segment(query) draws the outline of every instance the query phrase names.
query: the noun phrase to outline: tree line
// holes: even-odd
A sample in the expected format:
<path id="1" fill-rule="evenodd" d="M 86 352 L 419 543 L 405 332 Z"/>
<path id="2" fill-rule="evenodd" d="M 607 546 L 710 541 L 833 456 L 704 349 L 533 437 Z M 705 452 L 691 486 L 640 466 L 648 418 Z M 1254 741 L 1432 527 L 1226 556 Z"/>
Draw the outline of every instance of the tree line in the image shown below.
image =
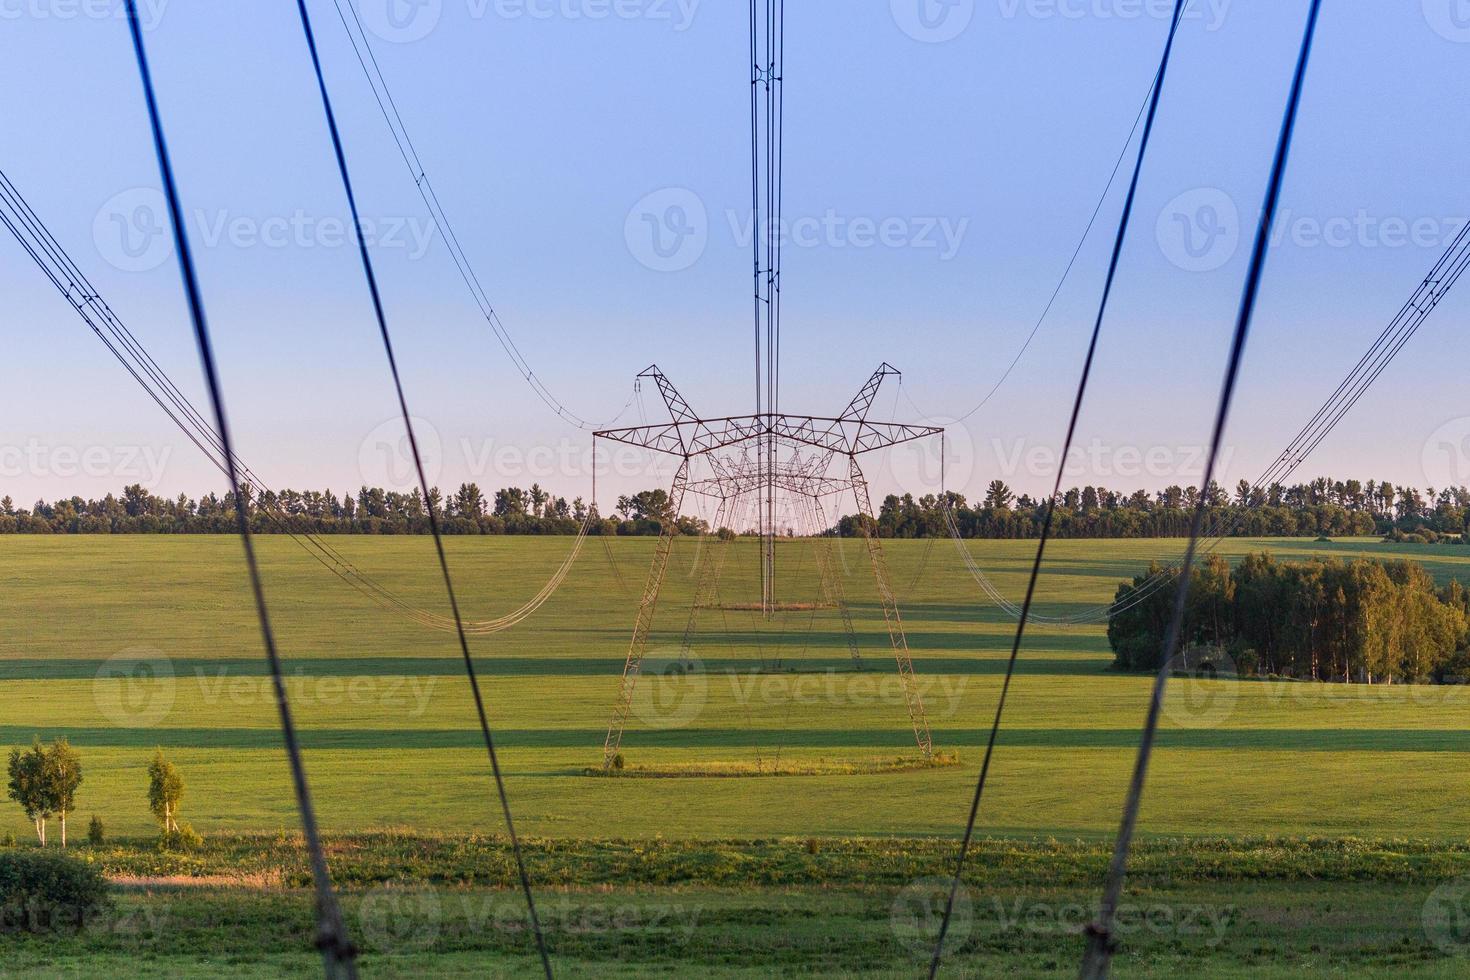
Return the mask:
<path id="1" fill-rule="evenodd" d="M 1410 541 L 1432 541 L 1447 537 L 1470 541 L 1470 489 L 1459 487 L 1426 490 L 1379 481 L 1318 479 L 1304 483 L 1257 488 L 1242 479 L 1232 495 L 1213 482 L 1205 496 L 1209 510 L 1205 526 L 1218 535 L 1248 537 L 1346 536 L 1384 535 Z M 1093 486 L 1068 489 L 1059 499 L 1053 519 L 1053 536 L 1067 538 L 1145 538 L 1186 536 L 1201 495 L 1199 488 L 1174 485 L 1155 492 L 1140 490 L 1129 493 Z M 1045 500 L 1014 492 L 1003 480 L 991 481 L 982 500 L 972 505 L 962 494 L 946 494 L 959 533 L 964 538 L 1022 539 L 1038 537 L 1045 518 Z M 874 522 L 855 515 L 842 518 L 836 530 L 845 537 L 875 528 L 880 537 L 921 538 L 948 534 L 943 500 L 938 496 L 890 495 L 883 500 Z"/>
<path id="2" fill-rule="evenodd" d="M 13 748 L 8 761 L 8 797 L 19 804 L 33 824 L 39 846 L 47 845 L 47 823 L 54 818 L 59 819 L 61 848 L 67 848 L 67 823 L 69 815 L 77 809 L 77 793 L 84 780 L 80 755 L 64 737 L 47 746 L 36 737 L 29 749 Z M 185 787 L 182 775 L 158 747 L 147 769 L 148 780 L 147 799 L 149 808 L 160 826 L 164 844 L 190 844 L 198 841 L 198 835 L 186 824 L 180 825 L 178 817 Z M 89 828 L 88 842 L 99 845 L 105 842 L 104 826 L 100 818 L 93 815 Z"/>
<path id="3" fill-rule="evenodd" d="M 575 534 L 589 520 L 590 534 L 655 536 L 672 520 L 678 533 L 750 534 L 751 528 L 712 529 L 699 518 L 674 514 L 668 491 L 656 489 L 618 497 L 612 515 L 602 515 L 581 497 L 556 496 L 539 485 L 501 488 L 488 495 L 472 481 L 447 494 L 431 488 L 427 505 L 420 491 L 400 492 L 364 486 L 353 492 L 242 489 L 252 527 L 259 533 L 296 532 L 370 534 L 427 534 L 429 506 L 449 534 Z M 1209 526 L 1227 536 L 1266 537 L 1381 535 L 1407 541 L 1470 540 L 1470 489 L 1458 487 L 1425 490 L 1378 481 L 1319 479 L 1304 483 L 1256 488 L 1242 480 L 1232 495 L 1215 483 L 1208 488 Z M 97 500 L 74 496 L 18 509 L 9 495 L 0 499 L 0 533 L 233 533 L 236 524 L 234 495 L 209 493 L 198 498 L 158 496 L 135 484 Z M 846 537 L 874 531 L 884 538 L 921 538 L 949 535 L 944 504 L 948 505 L 961 538 L 1023 539 L 1037 537 L 1045 517 L 1045 500 L 1014 492 L 1004 481 L 994 480 L 974 505 L 962 494 L 885 496 L 875 519 L 849 513 L 828 531 Z M 1058 500 L 1052 533 L 1063 538 L 1146 538 L 1186 536 L 1201 490 L 1176 485 L 1154 492 L 1140 490 L 1128 493 L 1091 485 L 1067 490 Z"/>
<path id="4" fill-rule="evenodd" d="M 666 522 L 673 521 L 679 533 L 697 534 L 710 530 L 705 522 L 686 516 L 675 516 L 668 492 L 659 488 L 617 498 L 614 516 L 604 517 L 580 498 L 555 497 L 536 483 L 528 490 L 517 487 L 502 488 L 489 497 L 474 483 L 464 483 L 450 495 L 431 487 L 428 503 L 439 518 L 441 530 L 449 534 L 576 534 L 590 518 L 590 533 L 613 535 L 658 535 Z M 195 499 L 182 494 L 175 498 L 160 497 L 135 484 L 100 499 L 64 498 L 53 501 L 38 500 L 29 510 L 17 509 L 11 496 L 0 497 L 0 533 L 234 533 L 237 525 L 235 495 L 209 493 Z M 246 485 L 240 494 L 255 533 L 382 534 L 421 534 L 431 530 L 424 496 L 416 489 L 406 493 L 364 486 L 355 492 L 281 490 L 258 492 Z"/>
<path id="5" fill-rule="evenodd" d="M 1440 588 L 1422 565 L 1412 561 L 1320 558 L 1280 562 L 1267 553 L 1252 553 L 1234 567 L 1215 554 L 1194 568 L 1180 646 L 1202 648 L 1205 661 L 1223 652 L 1240 674 L 1350 683 L 1439 682 L 1463 680 L 1470 665 L 1470 594 L 1455 580 Z M 1146 573 L 1118 586 L 1114 606 L 1135 603 L 1111 615 L 1107 629 L 1117 668 L 1133 670 L 1158 670 L 1176 593 L 1172 586 L 1141 591 L 1147 582 L 1170 573 L 1155 562 Z"/>

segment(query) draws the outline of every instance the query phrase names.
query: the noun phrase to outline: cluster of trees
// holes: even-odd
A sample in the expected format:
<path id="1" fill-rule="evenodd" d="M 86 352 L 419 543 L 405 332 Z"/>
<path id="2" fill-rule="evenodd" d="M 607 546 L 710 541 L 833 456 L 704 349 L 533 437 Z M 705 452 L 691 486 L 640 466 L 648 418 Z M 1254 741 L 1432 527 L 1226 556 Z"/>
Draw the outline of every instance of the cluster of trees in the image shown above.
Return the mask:
<path id="1" fill-rule="evenodd" d="M 80 755 L 64 737 L 46 747 L 37 737 L 29 749 L 12 748 L 8 765 L 8 797 L 19 804 L 33 823 L 39 844 L 46 847 L 47 822 L 54 817 L 60 822 L 62 848 L 67 847 L 67 818 L 76 808 L 76 795 L 83 781 Z M 177 819 L 185 788 L 182 776 L 158 748 L 149 766 L 148 804 L 166 839 L 181 834 L 194 837 L 192 829 L 180 825 Z M 89 836 L 93 843 L 102 843 L 103 831 L 100 819 L 93 816 Z"/>
<path id="2" fill-rule="evenodd" d="M 504 487 L 489 497 L 474 483 L 466 483 L 447 496 L 434 487 L 428 496 L 446 534 L 575 534 L 590 516 L 592 533 L 615 535 L 658 534 L 665 522 L 675 518 L 668 492 L 659 488 L 617 498 L 615 517 L 603 518 L 581 499 L 554 496 L 535 483 L 530 489 Z M 0 500 L 0 533 L 234 533 L 236 526 L 234 495 L 209 493 L 197 499 L 160 497 L 135 484 L 99 500 L 74 497 L 49 502 L 39 499 L 30 510 L 17 509 L 9 495 Z M 242 496 L 256 533 L 297 532 L 383 534 L 429 533 L 428 511 L 418 490 L 406 493 L 367 487 L 339 496 L 331 491 L 269 491 L 259 494 L 245 486 Z M 707 529 L 702 521 L 680 516 L 675 521 L 681 533 L 698 533 Z"/>
<path id="3" fill-rule="evenodd" d="M 1457 580 L 1440 589 L 1422 565 L 1408 561 L 1314 559 L 1280 563 L 1267 553 L 1255 553 L 1233 568 L 1221 557 L 1212 555 L 1194 569 L 1181 644 L 1226 652 L 1240 673 L 1351 683 L 1462 680 L 1470 660 L 1470 596 Z M 1107 628 L 1117 667 L 1158 670 L 1173 607 L 1175 588 L 1145 589 L 1167 572 L 1155 563 L 1147 573 L 1119 586 L 1114 604 L 1137 603 L 1112 615 Z"/>
<path id="4" fill-rule="evenodd" d="M 1406 540 L 1435 540 L 1446 535 L 1458 538 L 1470 531 L 1470 488 L 1420 489 L 1385 482 L 1321 479 L 1305 483 L 1257 488 L 1242 479 L 1232 494 L 1212 483 L 1206 496 L 1210 510 L 1207 525 L 1229 536 L 1259 537 L 1396 535 Z M 1196 487 L 1171 486 L 1154 493 L 1140 490 L 1130 494 L 1090 485 L 1065 491 L 1053 518 L 1053 534 L 1063 538 L 1134 538 L 1186 536 L 1202 492 Z M 1044 521 L 1044 500 L 1017 494 L 1002 480 L 991 481 L 982 502 L 972 506 L 962 494 L 947 494 L 961 536 L 969 538 L 1035 538 Z M 875 524 L 880 537 L 915 538 L 948 534 L 940 496 L 889 496 L 883 500 Z M 841 519 L 837 532 L 848 537 L 862 532 L 863 520 L 856 515 Z"/>
<path id="5" fill-rule="evenodd" d="M 1470 540 L 1470 489 L 1459 487 L 1422 491 L 1385 482 L 1325 479 L 1258 489 L 1241 480 L 1232 496 L 1216 483 L 1208 488 L 1209 526 L 1226 535 L 1256 537 L 1385 535 L 1409 541 Z M 450 495 L 432 488 L 428 499 L 447 534 L 575 534 L 590 517 L 592 534 L 653 535 L 672 520 L 680 534 L 710 531 L 702 520 L 674 515 L 668 492 L 658 488 L 618 498 L 614 515 L 602 517 L 594 504 L 551 494 L 540 486 L 503 488 L 488 496 L 474 483 L 464 483 Z M 0 499 L 0 533 L 231 533 L 235 530 L 234 496 L 209 493 L 197 499 L 159 497 L 136 484 L 98 500 L 70 497 L 18 510 L 9 496 Z M 362 487 L 355 493 L 287 490 L 257 494 L 247 487 L 242 496 L 257 533 L 292 532 L 386 534 L 428 533 L 428 509 L 421 493 Z M 1091 485 L 1066 491 L 1052 521 L 1055 536 L 1075 538 L 1173 537 L 1186 535 L 1201 494 L 1199 488 L 1174 486 L 1152 493 L 1140 490 L 1129 494 Z M 1044 520 L 1044 501 L 1015 492 L 1003 481 L 995 480 L 977 505 L 956 492 L 945 495 L 961 535 L 968 538 L 1035 538 Z M 875 520 L 856 515 L 843 516 L 832 530 L 845 537 L 876 529 L 880 537 L 915 538 L 948 535 L 940 496 L 887 495 Z"/>

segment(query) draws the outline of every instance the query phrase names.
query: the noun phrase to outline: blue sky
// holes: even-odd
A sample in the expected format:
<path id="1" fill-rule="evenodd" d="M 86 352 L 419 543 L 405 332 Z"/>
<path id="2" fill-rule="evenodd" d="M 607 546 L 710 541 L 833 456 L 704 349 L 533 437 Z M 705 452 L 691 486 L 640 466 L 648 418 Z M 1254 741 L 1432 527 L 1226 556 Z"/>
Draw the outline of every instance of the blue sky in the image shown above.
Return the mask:
<path id="1" fill-rule="evenodd" d="M 1012 359 L 1053 290 L 1139 109 L 1166 33 L 1169 4 L 1151 0 L 873 0 L 858 4 L 792 3 L 787 10 L 784 409 L 830 415 L 884 359 L 904 370 L 903 392 L 882 395 L 877 414 L 943 423 L 970 410 Z M 379 61 L 465 250 L 526 359 L 574 413 L 602 421 L 626 406 L 634 373 L 657 361 L 697 408 L 713 416 L 751 411 L 746 4 L 722 0 L 359 0 Z M 272 485 L 344 487 L 408 479 L 392 455 L 394 402 L 355 253 L 339 233 L 345 209 L 293 4 L 149 2 L 147 40 L 197 251 L 241 455 Z M 1441 253 L 1470 209 L 1470 132 L 1459 125 L 1470 50 L 1470 4 L 1455 0 L 1369 4 L 1327 0 L 1223 477 L 1255 477 L 1349 369 Z M 1307 0 L 1196 0 L 1178 45 L 1079 440 L 1086 450 L 1074 480 L 1133 490 L 1196 477 L 1246 257 L 1231 241 L 1258 208 Z M 202 407 L 202 390 L 174 265 L 166 253 L 127 253 L 120 230 L 159 184 L 125 25 L 111 0 L 0 0 L 0 81 L 11 94 L 0 136 L 0 164 L 123 318 Z M 568 496 L 589 494 L 588 436 L 555 418 L 518 377 L 474 306 L 426 215 L 328 0 L 309 0 L 364 212 L 382 231 L 375 252 L 413 408 L 431 427 L 439 483 L 542 484 Z M 104 351 L 12 240 L 0 241 L 0 282 L 8 339 L 0 398 L 0 490 L 27 504 L 38 495 L 97 494 L 137 479 L 167 494 L 216 488 L 219 479 Z M 1048 485 L 1122 197 L 1114 193 L 1055 308 L 1005 388 L 951 437 L 950 485 L 975 495 L 996 475 L 1033 492 Z M 1305 471 L 1416 483 L 1470 482 L 1470 465 L 1434 447 L 1470 434 L 1463 386 L 1470 290 L 1452 296 Z M 876 490 L 933 490 L 932 461 L 903 451 L 871 462 Z M 647 234 L 673 202 L 694 222 L 693 245 L 661 257 Z M 603 497 L 663 480 L 635 456 L 600 478 Z"/>

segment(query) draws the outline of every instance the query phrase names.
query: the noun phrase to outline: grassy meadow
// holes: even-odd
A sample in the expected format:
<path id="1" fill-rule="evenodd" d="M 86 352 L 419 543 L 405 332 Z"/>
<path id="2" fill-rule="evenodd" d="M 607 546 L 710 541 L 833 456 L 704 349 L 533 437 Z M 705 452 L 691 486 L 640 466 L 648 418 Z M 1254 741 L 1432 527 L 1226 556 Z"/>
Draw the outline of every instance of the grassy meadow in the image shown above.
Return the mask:
<path id="1" fill-rule="evenodd" d="M 549 853 L 584 855 L 587 867 L 557 883 L 545 856 L 532 869 L 572 911 L 553 927 L 566 975 L 643 975 L 697 963 L 710 975 L 912 975 L 919 964 L 890 921 L 904 883 L 943 873 L 968 805 L 1015 624 L 981 595 L 950 541 L 885 541 L 936 749 L 959 754 L 960 765 L 881 772 L 914 755 L 914 743 L 861 542 L 838 543 L 864 670 L 854 670 L 838 615 L 816 606 L 820 587 L 809 543 L 782 541 L 777 564 L 784 611 L 768 624 L 746 608 L 759 594 L 754 542 L 729 545 L 718 608 L 698 610 L 690 673 L 674 671 L 707 543 L 678 540 L 622 750 L 630 768 L 820 773 L 763 777 L 593 778 L 653 543 L 650 539 L 589 540 L 561 591 L 519 628 L 472 641 L 519 829 Z M 255 949 L 259 937 L 305 933 L 310 901 L 278 863 L 254 877 L 238 842 L 293 832 L 298 825 L 237 540 L 229 537 L 0 537 L 0 743 L 69 736 L 86 766 L 72 840 L 96 813 L 122 845 L 93 854 L 125 885 L 118 908 L 168 912 L 169 941 L 115 930 L 84 940 L 19 940 L 0 973 L 130 973 L 157 958 L 159 975 L 311 973 L 313 957 Z M 1170 859 L 1134 884 L 1171 908 L 1230 908 L 1227 938 L 1142 929 L 1126 940 L 1120 974 L 1283 975 L 1318 973 L 1460 975 L 1464 968 L 1419 920 L 1433 889 L 1470 869 L 1460 850 L 1470 838 L 1470 688 L 1330 685 L 1187 679 L 1175 684 L 1150 776 L 1140 833 Z M 454 635 L 429 631 L 355 593 L 287 538 L 260 539 L 268 592 L 321 823 L 341 843 L 333 868 L 354 887 L 433 882 L 433 942 L 394 941 L 377 974 L 524 972 L 524 938 L 462 920 L 474 902 L 514 902 L 501 879 L 431 865 L 353 874 L 376 850 L 370 833 L 390 828 L 424 842 L 484 838 L 502 830 Z M 1135 753 L 1151 679 L 1111 671 L 1104 626 L 1030 628 L 977 831 L 986 841 L 975 870 L 973 932 L 955 974 L 1073 972 L 1076 928 L 1003 928 L 1013 908 L 1091 908 Z M 451 538 L 447 543 L 468 619 L 502 616 L 532 596 L 565 556 L 570 538 Z M 1041 581 L 1038 612 L 1053 615 L 1106 604 L 1120 581 L 1181 552 L 1183 541 L 1057 541 Z M 447 612 L 428 538 L 340 537 L 330 543 L 361 569 L 427 610 Z M 166 859 L 150 851 L 145 768 L 155 744 L 165 747 L 188 781 L 182 817 L 211 840 L 209 857 Z M 1219 551 L 1410 557 L 1470 583 L 1470 547 L 1228 540 Z M 1034 542 L 971 541 L 968 547 L 1006 595 L 1021 596 Z M 640 930 L 580 929 L 577 909 L 613 895 Z M 648 924 L 647 905 L 707 913 L 681 944 Z M 705 855 L 664 878 L 622 874 L 672 846 Z M 751 841 L 789 848 L 799 869 L 756 874 Z M 906 856 L 879 872 L 840 853 L 886 840 Z M 0 826 L 24 843 L 32 829 L 19 807 L 5 801 Z M 1003 855 L 1037 845 L 1054 848 L 1022 875 Z M 1323 848 L 1314 863 L 1281 855 L 1303 840 Z M 623 864 L 596 857 L 610 841 L 640 856 Z M 359 914 L 373 892 L 349 891 L 349 919 Z M 1361 847 L 1378 857 L 1359 866 L 1341 855 Z"/>

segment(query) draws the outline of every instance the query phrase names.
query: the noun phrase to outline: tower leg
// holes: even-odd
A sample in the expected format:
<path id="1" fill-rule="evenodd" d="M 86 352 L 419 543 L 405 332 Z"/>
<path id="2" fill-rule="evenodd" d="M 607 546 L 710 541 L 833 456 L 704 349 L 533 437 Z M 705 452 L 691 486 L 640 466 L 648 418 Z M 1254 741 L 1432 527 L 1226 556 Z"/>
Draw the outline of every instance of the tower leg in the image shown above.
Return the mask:
<path id="1" fill-rule="evenodd" d="M 926 760 L 932 753 L 932 740 L 922 700 L 918 690 L 905 634 L 891 584 L 885 556 L 877 535 L 869 532 L 865 520 L 862 529 L 875 578 L 880 601 L 901 679 L 908 710 L 917 744 Z M 855 458 L 849 456 L 849 471 L 859 512 L 865 519 L 873 519 L 873 514 L 867 482 Z"/>
<path id="2" fill-rule="evenodd" d="M 670 493 L 671 519 L 661 530 L 643 594 L 640 600 L 617 699 L 604 746 L 604 769 L 610 768 L 618 751 L 649 638 L 658 597 L 666 572 L 675 529 L 673 525 L 681 507 L 688 479 L 689 461 L 687 457 L 682 460 L 674 478 Z"/>

